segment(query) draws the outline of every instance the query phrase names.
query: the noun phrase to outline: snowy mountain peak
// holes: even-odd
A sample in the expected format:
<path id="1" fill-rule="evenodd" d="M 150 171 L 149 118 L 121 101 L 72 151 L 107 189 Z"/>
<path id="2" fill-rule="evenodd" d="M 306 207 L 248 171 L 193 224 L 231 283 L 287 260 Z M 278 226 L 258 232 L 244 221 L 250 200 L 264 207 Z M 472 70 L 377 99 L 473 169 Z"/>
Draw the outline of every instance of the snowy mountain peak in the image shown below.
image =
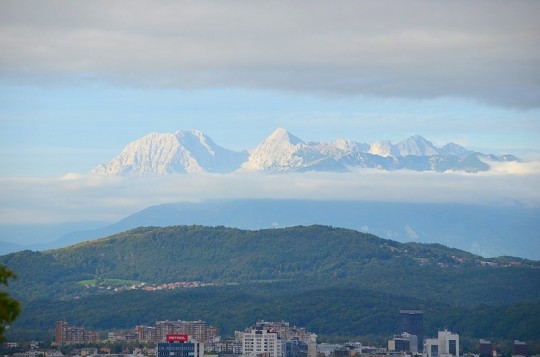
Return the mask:
<path id="1" fill-rule="evenodd" d="M 439 150 L 440 155 L 441 154 L 449 154 L 454 155 L 458 157 L 463 158 L 472 153 L 471 151 L 466 149 L 462 146 L 454 143 L 449 143 L 445 145 Z"/>
<path id="2" fill-rule="evenodd" d="M 210 155 L 215 156 L 215 150 L 217 145 L 207 136 L 202 132 L 198 130 L 179 130 L 174 134 L 179 142 L 184 146 L 192 151 L 197 151 L 206 150 Z"/>
<path id="3" fill-rule="evenodd" d="M 245 152 L 239 153 L 228 150 L 217 145 L 208 137 L 198 130 L 186 130 L 173 133 L 151 133 L 127 145 L 119 155 L 106 164 L 99 165 L 91 171 L 91 174 L 112 175 L 141 174 L 197 173 L 206 172 L 230 172 L 237 168 L 245 159 L 247 155 Z"/>
<path id="4" fill-rule="evenodd" d="M 305 144 L 302 140 L 290 133 L 285 129 L 281 128 L 277 128 L 277 129 L 263 141 L 275 145 L 285 145 L 289 144 L 292 145 Z"/>
<path id="5" fill-rule="evenodd" d="M 326 145 L 334 147 L 339 150 L 343 151 L 344 152 L 350 152 L 365 151 L 369 150 L 369 145 L 367 144 L 359 143 L 353 140 L 340 138 L 331 142 L 326 143 Z"/>
<path id="6" fill-rule="evenodd" d="M 419 135 L 415 135 L 401 141 L 396 145 L 396 151 L 399 156 L 408 156 L 410 155 L 415 156 L 428 156 L 437 155 L 438 151 L 432 143 Z"/>
<path id="7" fill-rule="evenodd" d="M 151 133 L 130 143 L 124 148 L 120 154 L 108 163 L 100 165 L 92 170 L 90 174 L 121 175 L 133 173 L 141 174 L 148 173 L 155 173 L 160 174 L 169 173 L 168 163 L 172 161 L 177 153 L 180 149 L 180 144 L 174 134 L 166 133 Z M 190 162 L 191 168 L 196 171 L 201 169 L 195 162 Z"/>
<path id="8" fill-rule="evenodd" d="M 295 155 L 300 149 L 306 145 L 301 139 L 291 134 L 286 130 L 282 128 L 278 128 L 269 136 L 260 143 L 251 154 L 248 159 L 241 167 L 241 171 L 284 171 L 293 168 L 298 168 L 305 162 L 300 156 Z"/>
<path id="9" fill-rule="evenodd" d="M 371 154 L 384 157 L 392 156 L 393 154 L 393 146 L 390 141 L 377 141 L 371 144 L 368 152 Z"/>
<path id="10" fill-rule="evenodd" d="M 375 168 L 387 170 L 396 170 L 405 169 L 421 171 L 437 171 L 460 170 L 473 172 L 489 170 L 489 165 L 483 161 L 514 161 L 518 159 L 511 155 L 502 156 L 488 155 L 470 151 L 457 144 L 450 143 L 440 148 L 434 146 L 432 142 L 419 135 L 411 136 L 394 145 L 389 141 L 377 141 L 370 145 L 347 139 L 340 139 L 327 143 L 305 142 L 282 128 L 278 128 L 266 138 L 248 155 L 248 151 L 236 152 L 220 147 L 209 137 L 199 130 L 180 130 L 173 133 L 151 133 L 126 145 L 120 154 L 107 163 L 98 166 L 91 171 L 92 174 L 113 175 L 142 174 L 196 173 L 209 172 L 225 173 L 236 171 L 283 172 L 325 171 L 340 172 L 362 168 Z"/>

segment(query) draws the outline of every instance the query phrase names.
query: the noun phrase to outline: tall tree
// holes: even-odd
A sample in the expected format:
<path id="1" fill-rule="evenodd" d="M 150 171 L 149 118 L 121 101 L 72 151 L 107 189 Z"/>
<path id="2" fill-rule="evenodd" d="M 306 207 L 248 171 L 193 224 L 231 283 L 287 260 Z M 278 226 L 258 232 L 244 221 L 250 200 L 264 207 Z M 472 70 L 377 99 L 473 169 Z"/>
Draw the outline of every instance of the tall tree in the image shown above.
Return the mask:
<path id="1" fill-rule="evenodd" d="M 20 305 L 18 301 L 9 296 L 9 294 L 3 291 L 0 291 L 0 342 L 4 342 L 4 332 L 6 327 L 15 320 L 18 315 L 20 311 Z M 11 271 L 4 266 L 0 265 L 0 284 L 7 286 L 9 279 L 15 279 L 16 275 Z"/>

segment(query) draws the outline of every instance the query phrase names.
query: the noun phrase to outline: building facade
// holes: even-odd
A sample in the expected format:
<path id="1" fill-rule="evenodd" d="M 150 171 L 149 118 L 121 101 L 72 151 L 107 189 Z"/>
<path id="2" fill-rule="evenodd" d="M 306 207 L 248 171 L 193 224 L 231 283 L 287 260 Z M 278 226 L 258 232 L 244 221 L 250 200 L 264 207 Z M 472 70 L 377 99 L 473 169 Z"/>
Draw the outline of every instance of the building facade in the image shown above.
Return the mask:
<path id="1" fill-rule="evenodd" d="M 204 357 L 204 345 L 196 340 L 191 340 L 188 335 L 182 334 L 170 334 L 165 337 L 165 342 L 159 342 L 157 345 L 157 357 Z"/>
<path id="2" fill-rule="evenodd" d="M 91 331 L 87 330 L 84 327 L 70 326 L 67 321 L 57 321 L 55 328 L 55 343 L 60 345 L 65 344 L 97 342 L 97 334 L 95 331 Z"/>
<path id="3" fill-rule="evenodd" d="M 423 311 L 415 309 L 416 310 L 400 310 L 401 321 L 402 327 L 402 331 L 412 335 L 416 335 L 418 342 L 417 347 L 417 351 L 421 352 L 423 347 L 422 343 L 424 338 L 423 314 Z"/>
<path id="4" fill-rule="evenodd" d="M 301 341 L 298 339 L 292 339 L 294 340 L 286 341 L 285 344 L 285 348 L 284 357 L 308 357 L 309 351 L 309 346 L 305 342 Z"/>
<path id="5" fill-rule="evenodd" d="M 493 347 L 491 342 L 486 340 L 480 339 L 479 342 L 479 353 L 480 357 L 492 357 L 493 355 Z"/>
<path id="6" fill-rule="evenodd" d="M 262 328 L 257 328 L 250 331 L 242 333 L 242 347 L 243 355 L 252 357 L 257 356 L 262 354 L 267 355 L 270 357 L 283 357 L 284 349 L 284 341 L 278 337 L 278 333 L 274 330 Z"/>
<path id="7" fill-rule="evenodd" d="M 424 353 L 429 357 L 459 357 L 459 335 L 446 330 L 444 331 L 438 331 L 438 339 L 426 339 L 424 349 Z"/>
<path id="8" fill-rule="evenodd" d="M 292 342 L 291 346 L 291 353 L 295 349 L 294 345 L 296 344 L 298 348 L 304 348 L 303 345 L 307 346 L 307 357 L 316 357 L 317 353 L 317 335 L 308 331 L 304 328 L 294 326 L 290 326 L 289 322 L 283 321 L 273 322 L 261 320 L 256 323 L 255 329 L 267 329 L 275 331 L 280 339 L 286 342 Z"/>
<path id="9" fill-rule="evenodd" d="M 388 350 L 394 352 L 405 352 L 418 353 L 418 339 L 416 335 L 414 335 L 404 332 L 400 335 L 394 336 L 394 338 L 388 341 Z"/>
<path id="10" fill-rule="evenodd" d="M 529 356 L 528 348 L 526 343 L 522 341 L 516 340 L 514 340 L 512 354 L 514 356 Z"/>
<path id="11" fill-rule="evenodd" d="M 149 342 L 162 342 L 166 341 L 166 336 L 170 334 L 185 334 L 191 336 L 192 339 L 205 343 L 218 336 L 218 331 L 216 327 L 207 325 L 205 321 L 200 320 L 196 321 L 185 321 L 181 320 L 173 321 L 165 320 L 163 321 L 156 321 L 155 326 L 146 326 L 142 325 L 136 326 L 135 331 L 137 335 L 137 339 L 140 341 Z"/>

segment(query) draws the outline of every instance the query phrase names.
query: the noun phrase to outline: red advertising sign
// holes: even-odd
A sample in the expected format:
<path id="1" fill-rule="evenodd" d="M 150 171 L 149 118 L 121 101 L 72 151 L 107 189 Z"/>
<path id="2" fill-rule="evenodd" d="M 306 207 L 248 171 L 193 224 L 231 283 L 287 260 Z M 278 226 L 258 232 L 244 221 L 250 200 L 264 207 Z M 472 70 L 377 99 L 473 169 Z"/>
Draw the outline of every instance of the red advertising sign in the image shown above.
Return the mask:
<path id="1" fill-rule="evenodd" d="M 166 337 L 167 342 L 187 342 L 188 340 L 188 335 L 186 334 L 167 334 Z"/>

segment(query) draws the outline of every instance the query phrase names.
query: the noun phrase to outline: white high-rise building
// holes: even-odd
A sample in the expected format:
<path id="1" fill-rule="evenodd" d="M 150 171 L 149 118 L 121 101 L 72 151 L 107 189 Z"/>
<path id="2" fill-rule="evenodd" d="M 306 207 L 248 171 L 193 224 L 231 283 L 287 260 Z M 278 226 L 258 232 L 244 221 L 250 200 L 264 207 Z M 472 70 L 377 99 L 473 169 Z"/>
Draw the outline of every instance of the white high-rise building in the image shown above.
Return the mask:
<path id="1" fill-rule="evenodd" d="M 317 353 L 317 335 L 308 331 L 304 328 L 294 326 L 290 326 L 289 322 L 284 321 L 272 322 L 262 320 L 256 322 L 255 329 L 268 329 L 277 332 L 279 338 L 287 342 L 293 342 L 298 343 L 300 341 L 307 345 L 307 357 L 316 357 Z M 289 356 L 291 352 L 284 349 L 284 355 Z"/>
<path id="2" fill-rule="evenodd" d="M 279 357 L 283 357 L 284 345 L 284 341 L 278 337 L 278 334 L 275 330 L 263 328 L 256 328 L 258 329 L 253 329 L 249 332 L 242 332 L 242 345 L 243 355 L 253 357 L 258 356 Z"/>
<path id="3" fill-rule="evenodd" d="M 445 330 L 438 332 L 438 339 L 426 339 L 424 347 L 424 355 L 428 357 L 459 357 L 459 335 L 451 333 L 450 331 Z"/>

